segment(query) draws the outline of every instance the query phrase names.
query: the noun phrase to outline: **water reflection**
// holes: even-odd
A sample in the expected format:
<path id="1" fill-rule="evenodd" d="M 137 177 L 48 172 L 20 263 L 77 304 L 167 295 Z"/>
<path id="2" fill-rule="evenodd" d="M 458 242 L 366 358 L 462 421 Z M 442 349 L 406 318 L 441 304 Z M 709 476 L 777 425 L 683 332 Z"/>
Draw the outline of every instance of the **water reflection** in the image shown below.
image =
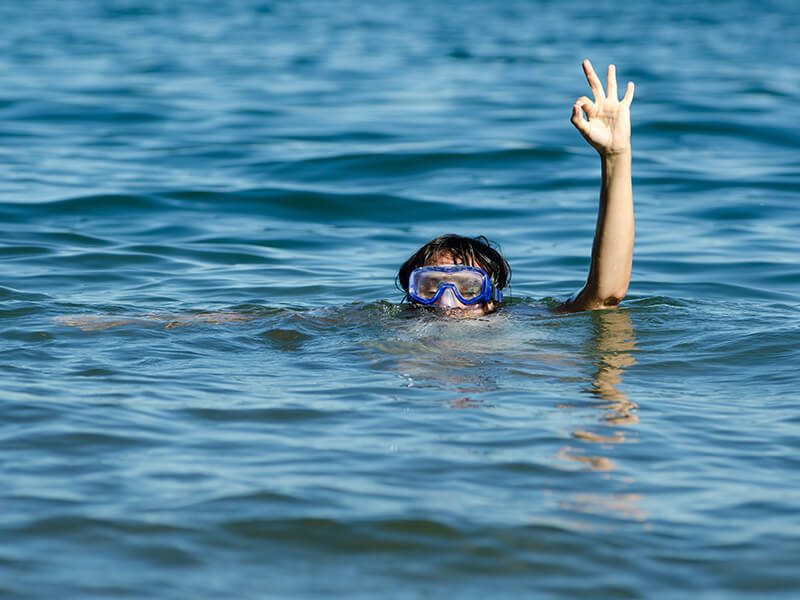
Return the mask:
<path id="1" fill-rule="evenodd" d="M 591 314 L 593 336 L 587 352 L 593 357 L 596 370 L 589 392 L 604 401 L 607 411 L 603 419 L 610 424 L 625 425 L 638 423 L 637 405 L 628 399 L 627 395 L 618 388 L 625 368 L 632 366 L 636 362 L 632 353 L 636 350 L 633 328 L 628 311 L 619 310 L 615 311 L 596 311 Z"/>
<path id="2" fill-rule="evenodd" d="M 590 314 L 592 321 L 592 336 L 585 353 L 592 359 L 595 369 L 591 384 L 587 391 L 605 403 L 599 406 L 607 410 L 603 420 L 612 425 L 628 425 L 638 423 L 637 407 L 619 387 L 625 368 L 632 366 L 636 362 L 632 353 L 636 350 L 632 323 L 628 312 L 621 310 L 613 311 L 596 311 Z M 614 435 L 622 435 L 621 431 Z"/>
<path id="3" fill-rule="evenodd" d="M 610 444 L 622 444 L 630 441 L 627 427 L 638 424 L 637 406 L 620 387 L 625 369 L 637 363 L 633 354 L 636 350 L 634 332 L 629 313 L 623 310 L 597 311 L 590 314 L 592 335 L 584 350 L 594 366 L 591 382 L 585 392 L 602 402 L 592 405 L 603 411 L 599 427 L 594 431 L 579 429 L 572 432 L 572 437 L 582 442 L 586 450 L 608 448 Z M 560 502 L 561 508 L 572 513 L 614 514 L 621 518 L 644 521 L 647 515 L 640 506 L 641 496 L 627 492 L 613 493 L 582 492 L 572 494 Z M 585 453 L 583 448 L 565 447 L 559 453 L 559 458 L 577 462 L 593 470 L 606 472 L 616 470 L 617 466 L 611 458 L 603 454 Z M 623 483 L 629 485 L 634 481 L 628 476 Z"/>
<path id="4" fill-rule="evenodd" d="M 594 366 L 591 384 L 585 391 L 603 402 L 595 406 L 603 411 L 603 421 L 610 426 L 622 427 L 638 423 L 637 406 L 619 387 L 625 369 L 636 363 L 632 353 L 636 350 L 633 328 L 628 312 L 623 310 L 612 311 L 597 311 L 590 313 L 592 334 L 584 350 Z M 626 442 L 626 431 L 616 428 L 611 431 L 589 431 L 581 429 L 572 432 L 572 438 L 591 444 L 617 444 Z M 586 455 L 573 448 L 567 448 L 561 451 L 561 456 L 584 464 L 595 470 L 609 471 L 615 468 L 613 461 L 607 456 L 594 456 Z"/>

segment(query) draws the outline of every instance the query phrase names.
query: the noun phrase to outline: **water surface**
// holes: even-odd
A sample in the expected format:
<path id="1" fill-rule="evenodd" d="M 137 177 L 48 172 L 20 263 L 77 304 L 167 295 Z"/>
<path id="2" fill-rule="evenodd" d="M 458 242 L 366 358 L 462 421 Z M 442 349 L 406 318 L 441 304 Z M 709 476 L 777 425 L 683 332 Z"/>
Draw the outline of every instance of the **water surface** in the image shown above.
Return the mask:
<path id="1" fill-rule="evenodd" d="M 733 1 L 724 6 L 649 2 L 603 7 L 577 2 L 397 2 L 375 6 L 353 2 L 42 2 L 0 7 L 0 261 L 0 415 L 1 472 L 0 596 L 11 598 L 371 597 L 795 597 L 800 591 L 798 505 L 800 294 L 800 130 L 791 110 L 799 101 L 800 14 L 792 2 Z M 637 83 L 633 125 L 637 241 L 631 292 L 617 311 L 560 315 L 549 308 L 581 286 L 587 271 L 598 195 L 599 162 L 568 121 L 573 100 L 586 92 L 579 61 L 587 56 Z M 513 268 L 511 302 L 495 315 L 469 322 L 435 319 L 401 305 L 395 270 L 420 244 L 441 233 L 484 234 L 500 243 Z"/>

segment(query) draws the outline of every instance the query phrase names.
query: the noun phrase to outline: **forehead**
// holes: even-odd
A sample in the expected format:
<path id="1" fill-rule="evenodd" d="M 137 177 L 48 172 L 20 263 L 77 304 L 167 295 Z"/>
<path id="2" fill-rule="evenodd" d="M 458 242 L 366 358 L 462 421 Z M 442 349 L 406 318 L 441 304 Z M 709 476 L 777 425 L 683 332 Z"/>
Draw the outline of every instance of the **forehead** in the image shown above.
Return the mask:
<path id="1" fill-rule="evenodd" d="M 458 264 L 463 264 L 469 266 L 484 268 L 483 265 L 478 264 L 471 260 L 467 256 L 466 260 L 459 256 L 456 256 L 449 252 L 442 252 L 434 255 L 421 266 L 442 266 Z"/>

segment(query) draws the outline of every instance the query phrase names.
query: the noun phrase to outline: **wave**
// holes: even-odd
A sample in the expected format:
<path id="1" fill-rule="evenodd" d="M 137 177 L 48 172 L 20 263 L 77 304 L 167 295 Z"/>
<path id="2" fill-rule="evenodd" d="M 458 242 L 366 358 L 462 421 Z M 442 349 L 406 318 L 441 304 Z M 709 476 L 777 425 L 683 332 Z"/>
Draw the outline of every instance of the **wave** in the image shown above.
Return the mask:
<path id="1" fill-rule="evenodd" d="M 471 171 L 479 171 L 500 166 L 505 169 L 518 165 L 525 165 L 538 160 L 552 160 L 565 158 L 568 154 L 563 148 L 523 148 L 468 152 L 439 151 L 435 152 L 382 152 L 339 154 L 325 157 L 318 157 L 288 162 L 271 162 L 252 165 L 254 169 L 266 169 L 277 175 L 300 175 L 318 180 L 343 180 L 420 175 L 433 171 L 444 169 L 467 169 Z"/>
<path id="2" fill-rule="evenodd" d="M 715 136 L 747 141 L 756 141 L 771 145 L 796 148 L 798 144 L 798 135 L 789 128 L 766 125 L 762 123 L 748 124 L 740 122 L 698 119 L 681 115 L 684 120 L 678 121 L 657 120 L 645 121 L 636 127 L 637 135 L 652 136 L 656 138 L 678 134 L 685 134 Z M 714 116 L 718 115 L 715 107 Z"/>
<path id="3" fill-rule="evenodd" d="M 506 207 L 485 207 L 462 205 L 384 193 L 340 193 L 299 188 L 271 187 L 224 192 L 190 189 L 147 194 L 102 194 L 32 203 L 0 203 L 0 218 L 12 222 L 22 223 L 34 218 L 54 219 L 63 216 L 104 217 L 119 217 L 121 223 L 130 223 L 132 219 L 165 212 L 195 214 L 200 213 L 213 220 L 215 214 L 244 214 L 299 223 L 318 222 L 329 224 L 374 224 L 384 222 L 411 224 L 423 221 L 469 220 L 476 221 L 520 217 L 528 211 Z"/>

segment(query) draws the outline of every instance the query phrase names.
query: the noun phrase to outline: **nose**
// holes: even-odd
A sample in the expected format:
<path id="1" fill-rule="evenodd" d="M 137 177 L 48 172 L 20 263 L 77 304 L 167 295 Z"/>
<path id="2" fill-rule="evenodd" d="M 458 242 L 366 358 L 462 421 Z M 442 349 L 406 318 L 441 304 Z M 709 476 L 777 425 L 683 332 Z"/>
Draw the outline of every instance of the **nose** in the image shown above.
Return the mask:
<path id="1" fill-rule="evenodd" d="M 442 308 L 459 308 L 464 306 L 458 299 L 455 295 L 454 291 L 449 287 L 444 289 L 439 299 L 436 301 L 435 306 Z"/>

